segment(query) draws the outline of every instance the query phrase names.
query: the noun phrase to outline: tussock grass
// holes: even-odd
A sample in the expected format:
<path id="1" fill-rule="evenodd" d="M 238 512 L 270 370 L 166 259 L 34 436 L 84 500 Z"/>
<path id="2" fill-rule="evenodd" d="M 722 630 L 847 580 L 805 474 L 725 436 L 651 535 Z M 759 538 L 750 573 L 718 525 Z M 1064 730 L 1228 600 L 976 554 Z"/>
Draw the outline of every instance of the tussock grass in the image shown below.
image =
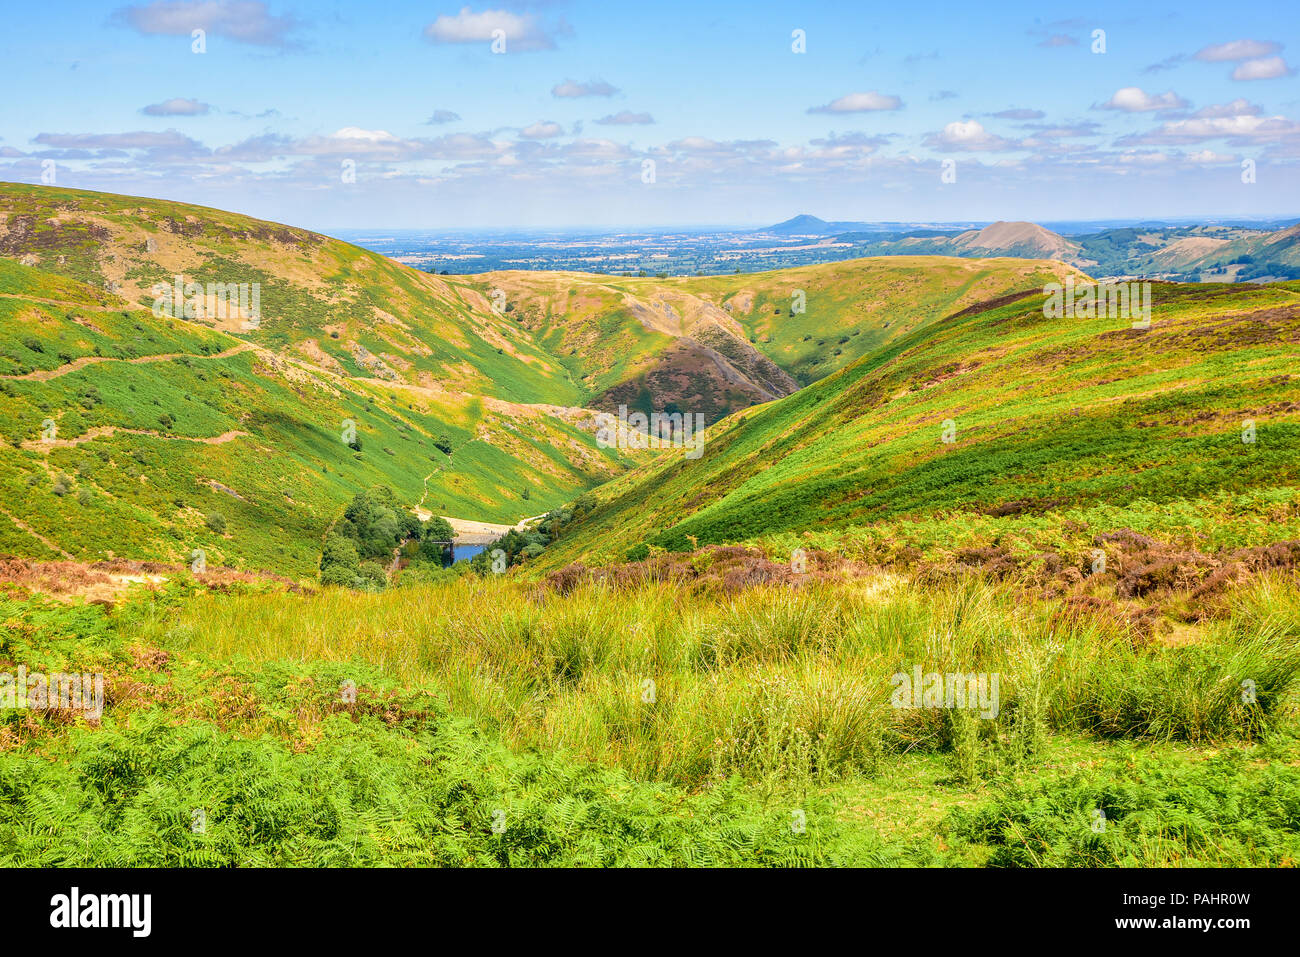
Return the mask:
<path id="1" fill-rule="evenodd" d="M 556 748 L 646 779 L 697 787 L 735 775 L 751 781 L 798 785 L 876 769 L 885 756 L 916 750 L 951 752 L 958 777 L 971 781 L 1033 754 L 1050 731 L 1125 738 L 1206 742 L 1256 740 L 1292 711 L 1300 670 L 1300 601 L 1292 580 L 1264 575 L 1227 598 L 1225 617 L 1208 623 L 1199 642 L 1167 648 L 1114 617 L 1062 614 L 1058 603 L 1030 599 L 1018 586 L 972 578 L 943 584 L 817 583 L 804 588 L 756 587 L 728 596 L 701 596 L 653 584 L 623 590 L 588 584 L 564 595 L 512 582 L 470 579 L 376 596 L 329 590 L 312 596 L 258 595 L 196 598 L 157 638 L 212 656 L 252 662 L 356 662 L 437 690 L 453 712 L 467 716 L 517 749 Z M 998 714 L 989 721 L 947 708 L 891 708 L 892 676 L 917 665 L 925 672 L 999 674 Z"/>

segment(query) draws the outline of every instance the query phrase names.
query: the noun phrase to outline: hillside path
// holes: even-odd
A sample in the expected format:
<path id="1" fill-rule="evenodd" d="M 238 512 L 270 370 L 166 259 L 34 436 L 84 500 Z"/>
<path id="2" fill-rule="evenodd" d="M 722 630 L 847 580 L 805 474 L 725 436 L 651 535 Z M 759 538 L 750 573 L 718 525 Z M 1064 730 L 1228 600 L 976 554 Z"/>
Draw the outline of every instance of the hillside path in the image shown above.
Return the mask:
<path id="1" fill-rule="evenodd" d="M 187 358 L 198 359 L 223 359 L 256 347 L 252 342 L 241 342 L 240 344 L 222 352 L 208 355 L 184 353 L 173 353 L 144 356 L 128 359 L 113 357 L 89 356 L 81 357 L 54 369 L 38 370 L 22 374 L 0 375 L 0 379 L 20 381 L 47 381 L 64 376 L 92 364 L 107 362 L 123 362 L 131 364 L 143 364 Z"/>
<path id="2" fill-rule="evenodd" d="M 29 440 L 22 443 L 22 448 L 39 452 L 50 449 L 73 447 L 80 444 L 120 432 L 137 435 L 143 435 L 175 441 L 184 441 L 212 445 L 224 444 L 249 433 L 241 430 L 230 430 L 217 436 L 209 437 L 200 437 L 169 435 L 149 430 L 142 430 L 113 426 L 101 426 L 92 428 L 85 433 L 74 438 L 46 440 L 41 439 Z"/>

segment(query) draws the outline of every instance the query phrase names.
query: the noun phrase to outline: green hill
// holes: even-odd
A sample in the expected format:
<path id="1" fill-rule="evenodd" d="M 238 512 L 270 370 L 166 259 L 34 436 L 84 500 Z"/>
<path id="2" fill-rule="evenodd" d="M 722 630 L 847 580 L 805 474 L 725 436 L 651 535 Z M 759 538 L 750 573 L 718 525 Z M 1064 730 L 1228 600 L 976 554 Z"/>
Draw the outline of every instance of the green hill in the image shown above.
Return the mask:
<path id="1" fill-rule="evenodd" d="M 972 302 L 1040 284 L 1069 270 L 1055 263 L 900 258 L 842 263 L 760 275 L 661 281 L 562 273 L 504 273 L 453 279 L 423 273 L 324 235 L 216 210 L 165 201 L 18 184 L 0 184 L 0 484 L 11 507 L 0 505 L 0 551 L 31 558 L 186 560 L 202 548 L 209 562 L 302 575 L 313 571 L 322 534 L 357 489 L 385 483 L 409 506 L 468 520 L 510 523 L 564 503 L 631 466 L 627 452 L 597 448 L 593 410 L 630 407 L 701 412 L 710 420 L 793 391 L 885 343 Z"/>
<path id="2" fill-rule="evenodd" d="M 563 502 L 626 468 L 622 452 L 597 447 L 590 413 L 576 406 L 580 393 L 564 372 L 512 325 L 434 278 L 326 237 L 211 210 L 157 201 L 7 184 L 0 188 L 4 257 L 0 257 L 0 452 L 0 552 L 35 558 L 67 557 L 90 561 L 111 557 L 189 562 L 195 548 L 204 550 L 208 564 L 269 569 L 295 575 L 314 574 L 322 533 L 357 489 L 386 483 L 413 507 L 469 519 L 509 523 Z M 154 308 L 154 284 L 170 286 L 178 273 L 189 283 L 260 283 L 260 321 L 211 309 L 189 318 Z"/>
<path id="3" fill-rule="evenodd" d="M 734 416 L 710 430 L 702 457 L 693 461 L 671 451 L 599 490 L 600 506 L 547 550 L 538 567 L 549 568 L 573 560 L 618 561 L 632 548 L 690 549 L 696 544 L 760 541 L 819 544 L 886 561 L 912 547 L 936 556 L 974 547 L 1008 548 L 1028 555 L 1053 550 L 1081 562 L 1098 535 L 1123 528 L 1200 548 L 1255 545 L 1300 537 L 1300 418 L 1295 357 L 1300 336 L 1300 283 L 1262 286 L 1156 284 L 1150 330 L 1133 329 L 1125 319 L 1046 319 L 1042 292 L 924 326 L 796 394 Z"/>

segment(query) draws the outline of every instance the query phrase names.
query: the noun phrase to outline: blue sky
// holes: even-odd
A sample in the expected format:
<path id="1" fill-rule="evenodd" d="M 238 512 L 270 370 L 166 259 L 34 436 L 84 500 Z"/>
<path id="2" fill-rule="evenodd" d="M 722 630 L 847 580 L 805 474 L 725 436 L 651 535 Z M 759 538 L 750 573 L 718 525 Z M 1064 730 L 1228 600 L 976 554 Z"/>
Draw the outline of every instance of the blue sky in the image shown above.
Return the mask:
<path id="1" fill-rule="evenodd" d="M 354 3 L 241 0 L 166 0 L 132 4 L 76 2 L 8 5 L 0 55 L 17 83 L 0 105 L 0 179 L 104 190 L 184 200 L 319 229 L 764 224 L 806 211 L 829 219 L 906 221 L 1037 220 L 1300 215 L 1300 20 L 1291 2 L 1088 3 L 654 3 Z M 194 29 L 205 30 L 205 52 L 194 53 Z M 1244 160 L 1255 163 L 1254 183 L 1241 181 Z M 1104 31 L 1105 52 L 1093 52 L 1096 30 Z M 794 52 L 794 31 L 802 31 L 806 52 Z"/>

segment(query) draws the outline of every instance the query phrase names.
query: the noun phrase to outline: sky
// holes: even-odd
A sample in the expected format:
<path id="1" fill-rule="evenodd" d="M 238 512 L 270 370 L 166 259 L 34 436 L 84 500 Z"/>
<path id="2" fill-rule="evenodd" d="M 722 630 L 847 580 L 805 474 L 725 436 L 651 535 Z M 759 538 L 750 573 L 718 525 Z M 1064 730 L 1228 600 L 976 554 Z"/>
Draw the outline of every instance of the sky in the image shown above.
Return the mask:
<path id="1" fill-rule="evenodd" d="M 657 2 L 284 2 L 277 0 L 161 0 L 134 4 L 65 2 L 7 4 L 0 50 L 12 92 L 0 101 L 0 179 L 182 200 L 316 229 L 767 225 L 804 212 L 832 220 L 912 222 L 1300 216 L 1300 17 L 1292 1 L 1142 3 Z"/>

